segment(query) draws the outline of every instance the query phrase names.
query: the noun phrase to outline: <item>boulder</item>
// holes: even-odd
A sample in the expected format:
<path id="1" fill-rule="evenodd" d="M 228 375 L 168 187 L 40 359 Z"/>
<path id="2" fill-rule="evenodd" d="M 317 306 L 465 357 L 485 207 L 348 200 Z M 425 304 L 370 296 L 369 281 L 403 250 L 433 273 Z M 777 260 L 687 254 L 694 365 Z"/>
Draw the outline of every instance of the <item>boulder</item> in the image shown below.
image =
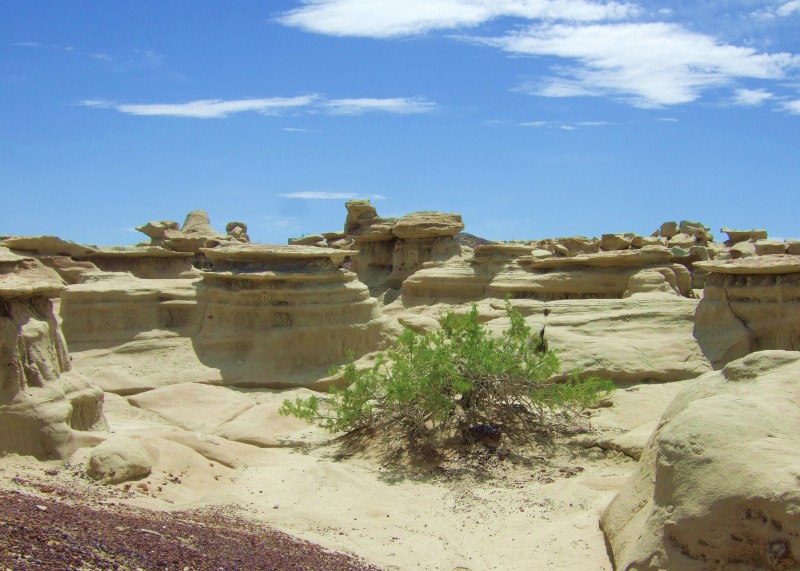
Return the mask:
<path id="1" fill-rule="evenodd" d="M 797 480 L 800 464 L 796 451 L 800 446 L 800 352 L 762 351 L 730 363 L 721 371 L 709 373 L 694 380 L 676 397 L 659 422 L 644 451 L 636 471 L 600 519 L 616 569 L 658 570 L 665 569 L 701 570 L 706 569 L 797 569 L 800 565 L 800 491 Z"/>
<path id="2" fill-rule="evenodd" d="M 631 246 L 638 249 L 647 246 L 664 246 L 666 245 L 663 239 L 658 237 L 650 236 L 640 236 L 636 235 L 631 240 Z"/>
<path id="3" fill-rule="evenodd" d="M 427 239 L 448 236 L 453 236 L 464 229 L 464 225 L 459 214 L 432 212 L 416 212 L 399 218 L 392 228 L 392 232 L 395 237 L 406 240 L 411 239 Z"/>
<path id="4" fill-rule="evenodd" d="M 113 436 L 92 449 L 86 467 L 87 475 L 93 479 L 109 484 L 116 484 L 131 480 L 138 479 L 148 476 L 151 472 L 153 464 L 152 459 L 143 445 L 136 440 L 121 436 Z"/>
<path id="5" fill-rule="evenodd" d="M 754 243 L 750 242 L 741 242 L 732 246 L 728 251 L 732 259 L 746 258 L 756 256 L 757 254 L 756 248 Z"/>
<path id="6" fill-rule="evenodd" d="M 153 240 L 165 240 L 177 237 L 182 237 L 179 224 L 175 221 L 151 221 L 142 226 L 136 227 L 136 230 L 143 233 Z"/>
<path id="7" fill-rule="evenodd" d="M 694 236 L 684 233 L 680 233 L 670 238 L 668 243 L 670 247 L 691 248 L 697 244 L 697 240 Z"/>
<path id="8" fill-rule="evenodd" d="M 606 251 L 613 251 L 626 250 L 630 248 L 633 236 L 629 234 L 605 234 L 601 236 L 600 245 L 601 250 Z"/>
<path id="9" fill-rule="evenodd" d="M 713 236 L 710 231 L 710 228 L 698 222 L 693 222 L 682 220 L 679 226 L 680 232 L 693 237 L 699 241 L 704 243 L 713 240 Z"/>
<path id="10" fill-rule="evenodd" d="M 741 242 L 761 240 L 765 240 L 769 237 L 767 231 L 762 229 L 744 230 L 736 230 L 728 228 L 722 228 L 720 231 L 729 235 L 728 244 L 730 246 Z"/>
<path id="11" fill-rule="evenodd" d="M 565 237 L 557 238 L 551 242 L 555 245 L 561 246 L 567 250 L 567 255 L 591 254 L 600 252 L 600 241 L 596 238 L 588 238 L 580 236 L 575 237 Z"/>
<path id="12" fill-rule="evenodd" d="M 755 249 L 757 256 L 780 254 L 785 254 L 787 250 L 787 244 L 782 241 L 759 239 L 754 242 Z"/>
<path id="13" fill-rule="evenodd" d="M 680 231 L 678 223 L 674 221 L 670 221 L 668 222 L 664 222 L 661 226 L 658 234 L 662 237 L 670 239 L 677 235 Z"/>
<path id="14" fill-rule="evenodd" d="M 250 241 L 249 235 L 247 233 L 247 226 L 244 222 L 233 221 L 226 224 L 226 234 L 230 237 L 237 241 L 242 242 L 249 243 Z"/>
<path id="15" fill-rule="evenodd" d="M 353 200 L 346 203 L 347 215 L 344 227 L 344 233 L 349 234 L 366 222 L 377 217 L 377 212 L 374 206 L 367 200 Z"/>

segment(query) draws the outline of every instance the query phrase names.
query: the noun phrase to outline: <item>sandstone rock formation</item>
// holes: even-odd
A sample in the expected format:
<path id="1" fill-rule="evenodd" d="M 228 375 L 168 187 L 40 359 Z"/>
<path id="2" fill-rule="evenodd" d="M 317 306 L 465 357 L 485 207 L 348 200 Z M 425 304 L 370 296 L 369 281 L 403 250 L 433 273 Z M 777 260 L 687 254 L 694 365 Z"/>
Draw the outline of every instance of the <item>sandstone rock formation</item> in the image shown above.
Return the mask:
<path id="1" fill-rule="evenodd" d="M 703 298 L 697 309 L 695 334 L 703 351 L 716 368 L 751 352 L 766 349 L 800 350 L 800 307 L 797 302 L 800 297 L 800 258 L 787 255 L 774 255 L 723 261 L 698 262 L 694 265 L 709 272 Z"/>
<path id="2" fill-rule="evenodd" d="M 484 298 L 502 298 L 507 295 L 517 298 L 546 300 L 569 299 L 617 299 L 638 291 L 666 291 L 678 295 L 688 295 L 691 288 L 691 278 L 688 270 L 682 265 L 672 263 L 673 254 L 662 246 L 648 246 L 638 250 L 612 251 L 571 256 L 535 256 L 529 247 L 503 247 L 496 245 L 477 247 L 473 258 L 444 264 L 429 264 L 409 277 L 404 283 L 404 299 L 410 304 L 428 304 L 440 301 L 474 301 Z M 649 274 L 648 286 L 641 285 L 644 279 L 640 272 L 647 269 L 655 271 Z"/>
<path id="3" fill-rule="evenodd" d="M 235 221 L 227 223 L 225 236 L 218 232 L 211 226 L 207 212 L 200 210 L 195 210 L 188 213 L 182 227 L 175 221 L 151 221 L 144 225 L 135 228 L 152 239 L 149 245 L 165 249 L 170 251 L 197 254 L 201 248 L 209 248 L 228 243 L 249 243 L 250 239 L 247 233 L 247 225 L 242 222 Z"/>
<path id="4" fill-rule="evenodd" d="M 600 519 L 617 569 L 644 570 L 673 569 L 795 569 L 800 567 L 800 493 L 797 480 L 800 467 L 796 452 L 800 444 L 800 352 L 763 351 L 730 363 L 720 372 L 709 373 L 692 382 L 670 405 L 645 449 L 636 472 Z"/>
<path id="5" fill-rule="evenodd" d="M 106 484 L 114 484 L 144 477 L 150 474 L 153 463 L 146 449 L 137 440 L 121 436 L 113 436 L 92 449 L 86 466 L 87 475 Z"/>
<path id="6" fill-rule="evenodd" d="M 56 272 L 44 266 L 32 257 L 16 254 L 0 246 L 0 455 L 11 453 L 28 454 L 41 458 L 65 458 L 82 442 L 90 441 L 79 433 L 102 422 L 102 392 L 78 374 L 70 373 L 71 365 L 51 299 L 62 291 L 63 283 Z"/>
<path id="7" fill-rule="evenodd" d="M 766 240 L 768 236 L 767 231 L 762 229 L 742 230 L 738 230 L 727 228 L 722 228 L 721 232 L 727 234 L 729 238 L 725 245 L 731 246 L 740 242 L 760 240 L 762 239 Z"/>
<path id="8" fill-rule="evenodd" d="M 350 350 L 357 356 L 385 347 L 401 330 L 395 320 L 383 316 L 376 302 L 352 272 L 338 268 L 354 252 L 315 247 L 238 245 L 202 250 L 209 266 L 200 279 L 159 280 L 120 276 L 74 285 L 64 292 L 61 307 L 65 333 L 83 370 L 104 389 L 122 394 L 132 394 L 167 384 L 195 381 L 206 383 L 257 386 L 281 386 L 302 385 L 324 377 L 329 366 L 345 361 Z"/>
<path id="9" fill-rule="evenodd" d="M 137 247 L 102 247 L 88 255 L 74 256 L 73 260 L 80 262 L 89 262 L 103 272 L 126 272 L 143 279 L 170 279 L 198 277 L 199 273 L 193 268 L 194 253 L 168 250 L 160 247 Z"/>
<path id="10" fill-rule="evenodd" d="M 351 201 L 346 204 L 348 211 L 344 230 L 346 236 L 354 240 L 357 252 L 352 261 L 352 268 L 358 275 L 360 280 L 373 289 L 400 288 L 404 280 L 423 266 L 426 262 L 447 260 L 460 256 L 461 248 L 453 237 L 464 228 L 460 215 L 434 212 L 416 212 L 397 219 L 378 218 L 375 208 L 367 201 Z"/>
<path id="11" fill-rule="evenodd" d="M 199 295 L 204 298 L 205 313 L 202 328 L 194 340 L 197 351 L 205 363 L 221 370 L 225 382 L 258 386 L 290 386 L 302 379 L 320 378 L 331 364 L 342 362 L 350 350 L 357 356 L 386 346 L 400 330 L 396 323 L 382 315 L 375 299 L 371 298 L 365 285 L 358 281 L 355 274 L 339 267 L 347 257 L 356 254 L 351 251 L 298 246 L 247 246 L 243 245 L 203 250 L 213 268 L 204 272 Z"/>

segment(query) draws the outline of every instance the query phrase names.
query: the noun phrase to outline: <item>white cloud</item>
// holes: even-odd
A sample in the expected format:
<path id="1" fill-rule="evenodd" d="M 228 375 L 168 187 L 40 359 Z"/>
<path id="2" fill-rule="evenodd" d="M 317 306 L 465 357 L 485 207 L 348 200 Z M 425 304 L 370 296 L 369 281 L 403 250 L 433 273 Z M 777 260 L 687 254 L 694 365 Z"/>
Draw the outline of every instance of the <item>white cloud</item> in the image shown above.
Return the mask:
<path id="1" fill-rule="evenodd" d="M 171 104 L 113 104 L 114 108 L 121 112 L 134 115 L 186 117 L 199 118 L 225 118 L 235 113 L 250 112 L 256 112 L 269 115 L 278 113 L 287 109 L 307 106 L 315 101 L 316 96 L 310 95 L 301 97 L 228 100 L 196 100 L 185 103 Z"/>
<path id="2" fill-rule="evenodd" d="M 792 114 L 800 115 L 800 99 L 795 100 L 782 103 L 781 107 L 786 111 Z"/>
<path id="3" fill-rule="evenodd" d="M 378 99 L 374 98 L 354 98 L 352 99 L 337 99 L 325 102 L 323 105 L 330 113 L 340 115 L 353 115 L 377 111 L 401 114 L 407 114 L 422 113 L 430 111 L 435 108 L 435 104 L 427 101 L 417 99 L 399 98 Z"/>
<path id="4" fill-rule="evenodd" d="M 360 98 L 327 100 L 317 95 L 306 95 L 297 97 L 283 98 L 279 97 L 269 98 L 229 100 L 210 99 L 189 101 L 185 103 L 164 103 L 142 104 L 121 103 L 99 99 L 89 99 L 81 101 L 77 105 L 97 108 L 114 109 L 123 113 L 141 116 L 162 116 L 200 118 L 226 118 L 236 113 L 255 112 L 266 115 L 277 115 L 287 110 L 305 111 L 309 112 L 320 109 L 334 115 L 353 115 L 371 112 L 382 112 L 400 114 L 424 113 L 434 109 L 436 104 L 424 100 L 404 98 Z M 305 130 L 285 127 L 286 131 L 300 132 Z"/>
<path id="5" fill-rule="evenodd" d="M 515 54 L 559 57 L 577 61 L 575 65 L 561 70 L 556 76 L 545 78 L 537 84 L 528 84 L 522 88 L 532 94 L 551 97 L 612 95 L 629 100 L 639 107 L 657 107 L 695 101 L 704 90 L 725 85 L 737 78 L 781 79 L 790 68 L 800 66 L 800 57 L 786 53 L 764 54 L 751 49 L 724 44 L 709 36 L 689 31 L 678 25 L 665 23 L 618 23 L 601 25 L 539 25 L 499 38 L 484 38 L 480 42 Z"/>
<path id="6" fill-rule="evenodd" d="M 588 0 L 380 0 L 304 0 L 305 6 L 287 12 L 278 18 L 279 23 L 312 32 L 336 36 L 355 36 L 381 38 L 415 35 L 438 29 L 449 29 L 475 26 L 496 18 L 511 17 L 528 19 L 582 21 L 594 21 L 625 18 L 638 13 L 639 9 L 633 4 L 622 2 L 607 2 Z"/>
<path id="7" fill-rule="evenodd" d="M 387 198 L 384 195 L 376 194 L 367 195 L 354 193 L 330 192 L 304 191 L 299 192 L 283 193 L 278 195 L 279 197 L 293 199 L 324 200 L 342 200 L 365 199 L 382 200 Z"/>
<path id="8" fill-rule="evenodd" d="M 735 105 L 746 106 L 759 106 L 766 101 L 775 98 L 774 94 L 764 89 L 737 89 L 734 94 L 733 102 Z"/>
<path id="9" fill-rule="evenodd" d="M 754 12 L 751 15 L 757 19 L 767 20 L 779 17 L 787 17 L 800 12 L 800 0 L 791 0 L 776 7 L 765 8 Z"/>
<path id="10" fill-rule="evenodd" d="M 577 122 L 571 121 L 534 121 L 530 122 L 519 123 L 517 126 L 523 127 L 540 128 L 555 128 L 563 130 L 576 130 L 582 127 L 597 127 L 614 125 L 614 123 L 602 121 L 581 121 Z"/>
<path id="11" fill-rule="evenodd" d="M 776 9 L 776 15 L 783 17 L 789 16 L 795 13 L 800 12 L 800 0 L 792 0 L 785 3 Z"/>

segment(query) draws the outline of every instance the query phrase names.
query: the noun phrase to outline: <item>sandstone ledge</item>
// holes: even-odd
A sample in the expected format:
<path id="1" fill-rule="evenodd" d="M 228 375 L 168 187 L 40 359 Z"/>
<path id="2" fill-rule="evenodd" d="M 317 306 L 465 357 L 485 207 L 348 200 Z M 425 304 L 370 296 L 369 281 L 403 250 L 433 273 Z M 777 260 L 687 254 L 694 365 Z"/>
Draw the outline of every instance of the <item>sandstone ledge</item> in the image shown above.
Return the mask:
<path id="1" fill-rule="evenodd" d="M 754 274 L 775 275 L 800 273 L 800 257 L 786 254 L 774 254 L 748 258 L 741 258 L 733 260 L 696 262 L 693 264 L 694 268 L 714 273 L 727 274 Z"/>

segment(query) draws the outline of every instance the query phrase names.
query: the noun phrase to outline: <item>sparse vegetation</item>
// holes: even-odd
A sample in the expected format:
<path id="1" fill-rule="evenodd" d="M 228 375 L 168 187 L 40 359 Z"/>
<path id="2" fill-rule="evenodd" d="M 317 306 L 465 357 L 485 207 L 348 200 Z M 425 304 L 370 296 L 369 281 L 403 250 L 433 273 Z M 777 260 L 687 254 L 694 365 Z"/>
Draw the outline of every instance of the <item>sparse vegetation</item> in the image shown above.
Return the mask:
<path id="1" fill-rule="evenodd" d="M 524 443 L 556 423 L 569 422 L 575 412 L 584 409 L 604 392 L 614 390 L 612 381 L 595 377 L 581 378 L 576 371 L 565 383 L 549 380 L 559 371 L 560 365 L 556 352 L 546 348 L 526 323 L 523 316 L 506 301 L 509 326 L 500 336 L 492 336 L 479 319 L 476 305 L 466 315 L 446 314 L 440 331 L 421 335 L 406 329 L 394 348 L 379 358 L 375 365 L 360 371 L 352 361 L 343 367 L 345 387 L 332 389 L 329 396 L 284 401 L 280 411 L 315 423 L 332 432 L 369 432 L 392 440 L 410 450 L 431 452 L 453 444 L 505 438 L 511 442 Z"/>

